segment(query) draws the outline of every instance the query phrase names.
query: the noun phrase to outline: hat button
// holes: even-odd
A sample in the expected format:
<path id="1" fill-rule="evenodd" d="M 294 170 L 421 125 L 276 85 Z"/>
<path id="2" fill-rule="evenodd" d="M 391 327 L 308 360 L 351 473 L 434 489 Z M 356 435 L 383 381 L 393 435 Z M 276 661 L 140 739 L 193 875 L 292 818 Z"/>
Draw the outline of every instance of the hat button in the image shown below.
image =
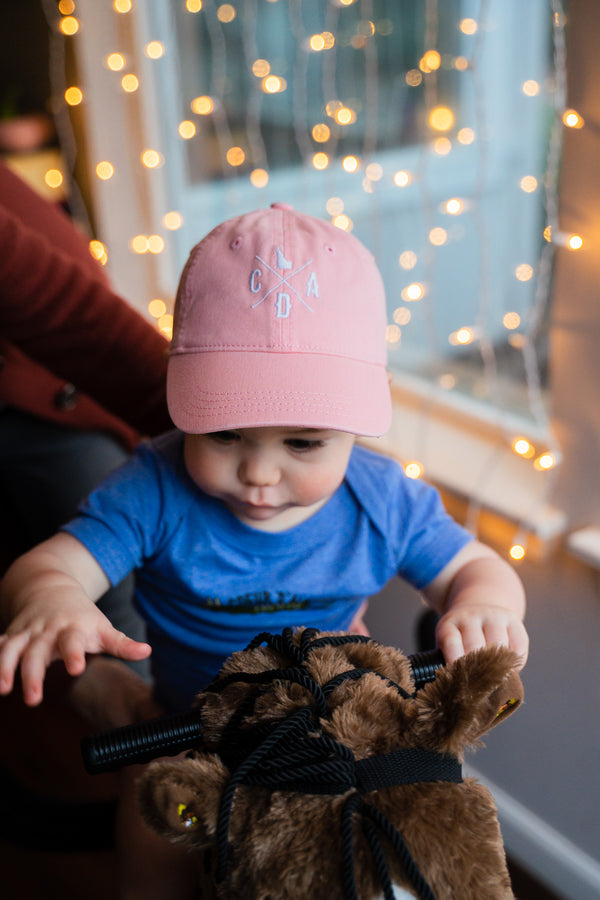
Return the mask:
<path id="1" fill-rule="evenodd" d="M 293 210 L 293 206 L 291 204 L 283 202 L 278 202 L 270 204 L 272 209 L 286 210 L 288 211 Z"/>

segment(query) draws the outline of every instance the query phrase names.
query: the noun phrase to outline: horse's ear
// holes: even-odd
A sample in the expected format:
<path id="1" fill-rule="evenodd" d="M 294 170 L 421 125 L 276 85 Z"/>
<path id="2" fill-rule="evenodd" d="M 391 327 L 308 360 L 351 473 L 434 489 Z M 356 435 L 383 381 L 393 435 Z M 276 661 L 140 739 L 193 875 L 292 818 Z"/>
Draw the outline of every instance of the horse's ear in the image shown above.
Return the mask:
<path id="1" fill-rule="evenodd" d="M 433 748 L 458 755 L 467 747 L 517 709 L 523 700 L 523 687 L 518 672 L 519 659 L 513 652 L 501 646 L 490 646 L 469 653 L 447 666 L 438 669 L 435 680 L 419 691 L 416 701 L 419 711 L 417 719 L 425 741 Z"/>
<path id="2" fill-rule="evenodd" d="M 174 842 L 187 844 L 200 850 L 213 843 L 222 791 L 229 778 L 229 772 L 217 756 L 207 755 L 175 761 L 158 761 L 148 766 L 138 783 L 138 799 L 141 811 L 146 823 L 162 836 Z"/>

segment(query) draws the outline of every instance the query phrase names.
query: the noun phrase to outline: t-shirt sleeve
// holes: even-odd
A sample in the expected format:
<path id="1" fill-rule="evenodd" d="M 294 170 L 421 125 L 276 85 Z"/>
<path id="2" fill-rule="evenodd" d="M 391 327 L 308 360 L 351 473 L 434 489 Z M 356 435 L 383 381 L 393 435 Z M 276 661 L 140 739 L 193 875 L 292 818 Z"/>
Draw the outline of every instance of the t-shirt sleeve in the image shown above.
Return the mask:
<path id="1" fill-rule="evenodd" d="M 409 479 L 397 461 L 357 445 L 353 450 L 347 474 L 348 483 L 361 505 L 366 511 L 385 545 L 385 573 L 388 578 L 396 574 L 420 590 L 432 581 L 461 549 L 474 537 L 447 513 L 436 488 L 420 479 Z"/>
<path id="2" fill-rule="evenodd" d="M 80 506 L 77 517 L 63 526 L 63 530 L 71 534 L 84 545 L 100 564 L 113 586 L 155 553 L 165 538 L 168 524 L 164 515 L 165 494 L 168 490 L 168 475 L 158 456 L 143 444 L 130 460 L 110 475 Z"/>
<path id="3" fill-rule="evenodd" d="M 473 539 L 472 535 L 449 515 L 444 507 L 439 493 L 436 488 L 420 480 L 409 479 L 401 470 L 397 486 L 397 501 L 392 510 L 393 529 L 399 540 L 398 549 L 398 573 L 419 591 L 432 581 L 461 549 Z"/>

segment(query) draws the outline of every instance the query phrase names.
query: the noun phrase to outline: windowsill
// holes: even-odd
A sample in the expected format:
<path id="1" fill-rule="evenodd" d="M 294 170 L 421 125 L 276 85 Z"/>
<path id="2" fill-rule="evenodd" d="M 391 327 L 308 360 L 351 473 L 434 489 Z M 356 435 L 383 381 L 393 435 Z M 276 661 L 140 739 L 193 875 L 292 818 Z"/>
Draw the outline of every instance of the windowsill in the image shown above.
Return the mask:
<path id="1" fill-rule="evenodd" d="M 588 526 L 573 532 L 568 536 L 567 543 L 567 549 L 572 555 L 585 563 L 595 569 L 600 570 L 600 527 L 592 526 Z"/>
<path id="2" fill-rule="evenodd" d="M 553 472 L 537 472 L 530 461 L 515 454 L 511 447 L 511 440 L 518 435 L 524 435 L 535 445 L 546 448 L 548 439 L 534 424 L 491 409 L 487 418 L 485 409 L 465 398 L 453 396 L 447 400 L 434 388 L 403 375 L 394 378 L 392 427 L 384 437 L 364 441 L 369 447 L 398 459 L 403 464 L 416 460 L 422 465 L 424 477 L 461 504 L 467 520 L 476 512 L 479 526 L 485 517 L 487 532 L 492 531 L 493 543 L 509 547 L 517 534 L 532 538 L 539 556 L 543 556 L 559 537 L 564 534 L 567 524 L 566 514 L 547 501 Z"/>

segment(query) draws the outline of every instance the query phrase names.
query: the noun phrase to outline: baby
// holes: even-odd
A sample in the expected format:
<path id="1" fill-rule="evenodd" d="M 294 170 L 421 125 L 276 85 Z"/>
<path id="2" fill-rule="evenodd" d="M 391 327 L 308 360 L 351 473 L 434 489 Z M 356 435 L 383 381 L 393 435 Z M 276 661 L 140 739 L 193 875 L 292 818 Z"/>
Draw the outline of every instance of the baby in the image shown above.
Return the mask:
<path id="1" fill-rule="evenodd" d="M 529 641 L 523 623 L 525 603 L 521 582 L 509 565 L 450 518 L 432 486 L 406 478 L 398 463 L 356 445 L 356 436 L 381 436 L 390 426 L 391 406 L 385 354 L 385 294 L 372 255 L 350 234 L 280 203 L 220 224 L 193 249 L 180 281 L 168 373 L 168 405 L 176 430 L 140 446 L 134 457 L 90 495 L 74 522 L 12 564 L 0 587 L 0 614 L 9 626 L 0 640 L 0 694 L 10 693 L 19 666 L 25 702 L 33 706 L 41 701 L 46 667 L 59 658 L 73 676 L 84 671 L 86 653 L 107 653 L 130 661 L 152 655 L 156 698 L 167 710 L 185 709 L 233 651 L 244 648 L 258 632 L 302 625 L 329 631 L 360 627 L 360 614 L 366 600 L 396 575 L 410 582 L 440 614 L 436 640 L 447 661 L 488 643 L 505 644 L 526 660 Z M 133 570 L 137 575 L 136 603 L 148 626 L 148 644 L 139 643 L 116 631 L 95 605 L 101 594 Z M 138 896 L 174 896 L 172 878 L 162 894 L 159 879 L 152 877 Z M 138 897 L 133 888 L 123 896 Z"/>

